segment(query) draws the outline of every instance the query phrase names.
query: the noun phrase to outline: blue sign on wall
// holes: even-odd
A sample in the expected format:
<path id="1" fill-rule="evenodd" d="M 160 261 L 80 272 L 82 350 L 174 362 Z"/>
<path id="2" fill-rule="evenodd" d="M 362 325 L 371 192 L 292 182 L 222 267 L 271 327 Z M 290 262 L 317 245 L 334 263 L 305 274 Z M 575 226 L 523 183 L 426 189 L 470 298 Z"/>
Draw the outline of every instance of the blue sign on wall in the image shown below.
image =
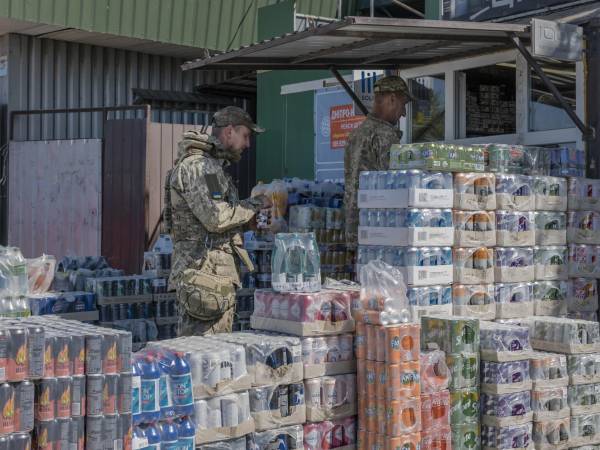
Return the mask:
<path id="1" fill-rule="evenodd" d="M 450 20 L 482 21 L 519 14 L 535 10 L 549 6 L 565 3 L 565 0 L 443 0 L 443 19 Z"/>

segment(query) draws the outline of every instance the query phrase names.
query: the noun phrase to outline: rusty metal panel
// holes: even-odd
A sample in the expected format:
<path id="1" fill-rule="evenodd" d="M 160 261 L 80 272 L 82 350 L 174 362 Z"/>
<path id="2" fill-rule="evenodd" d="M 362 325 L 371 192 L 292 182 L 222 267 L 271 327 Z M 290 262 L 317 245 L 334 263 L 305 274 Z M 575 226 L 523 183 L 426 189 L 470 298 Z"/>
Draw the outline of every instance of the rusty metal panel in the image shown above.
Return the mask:
<path id="1" fill-rule="evenodd" d="M 101 200 L 102 186 L 101 178 L 102 140 L 68 140 L 66 141 L 44 141 L 10 142 L 9 167 L 11 175 L 9 179 L 9 209 L 8 244 L 20 247 L 26 257 L 36 257 L 44 253 L 55 255 L 58 259 L 66 255 L 100 255 Z"/>
<path id="2" fill-rule="evenodd" d="M 102 254 L 107 258 L 111 266 L 122 269 L 131 274 L 141 273 L 145 248 L 145 203 L 144 199 L 146 152 L 146 119 L 125 119 L 123 120 L 108 120 L 105 125 L 105 132 L 103 162 L 102 231 Z"/>

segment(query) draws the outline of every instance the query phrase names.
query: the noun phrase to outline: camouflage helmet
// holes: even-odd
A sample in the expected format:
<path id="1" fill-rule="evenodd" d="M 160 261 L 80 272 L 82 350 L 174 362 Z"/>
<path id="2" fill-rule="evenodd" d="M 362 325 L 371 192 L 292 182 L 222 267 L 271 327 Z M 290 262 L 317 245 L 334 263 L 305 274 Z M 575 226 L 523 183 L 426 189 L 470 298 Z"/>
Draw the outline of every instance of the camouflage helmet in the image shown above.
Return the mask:
<path id="1" fill-rule="evenodd" d="M 212 121 L 213 125 L 217 127 L 225 127 L 229 125 L 236 126 L 243 125 L 256 133 L 261 133 L 265 131 L 265 129 L 260 127 L 254 123 L 251 117 L 247 112 L 240 108 L 235 106 L 228 106 L 223 108 L 214 114 Z"/>
<path id="2" fill-rule="evenodd" d="M 415 99 L 411 94 L 407 84 L 401 77 L 397 76 L 386 76 L 377 80 L 374 85 L 374 93 L 398 93 L 403 95 L 407 97 L 411 101 Z"/>

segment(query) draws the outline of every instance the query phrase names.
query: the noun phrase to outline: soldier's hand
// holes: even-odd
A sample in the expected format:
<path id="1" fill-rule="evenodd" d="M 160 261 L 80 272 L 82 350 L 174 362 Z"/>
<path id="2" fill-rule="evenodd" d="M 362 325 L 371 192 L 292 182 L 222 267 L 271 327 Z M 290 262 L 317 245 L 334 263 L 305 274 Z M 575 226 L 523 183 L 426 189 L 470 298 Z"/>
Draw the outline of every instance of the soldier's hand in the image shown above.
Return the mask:
<path id="1" fill-rule="evenodd" d="M 253 198 L 256 200 L 261 202 L 260 210 L 261 209 L 268 209 L 272 207 L 272 203 L 270 197 L 261 194 Z"/>

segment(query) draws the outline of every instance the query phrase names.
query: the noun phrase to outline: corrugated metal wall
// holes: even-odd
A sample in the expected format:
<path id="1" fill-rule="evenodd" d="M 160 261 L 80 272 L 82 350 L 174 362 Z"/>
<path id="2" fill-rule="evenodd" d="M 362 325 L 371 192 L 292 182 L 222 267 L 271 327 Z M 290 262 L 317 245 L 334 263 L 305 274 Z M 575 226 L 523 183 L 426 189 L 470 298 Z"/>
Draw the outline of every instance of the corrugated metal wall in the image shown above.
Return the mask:
<path id="1" fill-rule="evenodd" d="M 0 0 L 0 16 L 19 20 L 56 25 L 82 30 L 217 50 L 238 47 L 255 42 L 258 8 L 278 3 L 286 0 L 26 0 Z M 335 18 L 338 0 L 297 0 L 297 13 Z"/>
<path id="2" fill-rule="evenodd" d="M 180 66 L 183 60 L 169 57 L 144 54 L 136 52 L 32 37 L 23 35 L 12 34 L 2 39 L 8 39 L 8 75 L 9 85 L 4 97 L 0 86 L 0 103 L 7 104 L 10 110 L 95 107 L 128 105 L 132 104 L 132 88 L 180 91 L 192 91 L 195 86 L 225 79 L 227 75 L 223 72 L 181 71 Z M 56 139 L 101 138 L 101 113 L 76 114 L 22 118 L 18 118 L 15 123 L 15 139 Z M 204 123 L 207 119 L 203 113 L 185 112 L 155 111 L 152 120 L 159 122 L 192 123 Z"/>

